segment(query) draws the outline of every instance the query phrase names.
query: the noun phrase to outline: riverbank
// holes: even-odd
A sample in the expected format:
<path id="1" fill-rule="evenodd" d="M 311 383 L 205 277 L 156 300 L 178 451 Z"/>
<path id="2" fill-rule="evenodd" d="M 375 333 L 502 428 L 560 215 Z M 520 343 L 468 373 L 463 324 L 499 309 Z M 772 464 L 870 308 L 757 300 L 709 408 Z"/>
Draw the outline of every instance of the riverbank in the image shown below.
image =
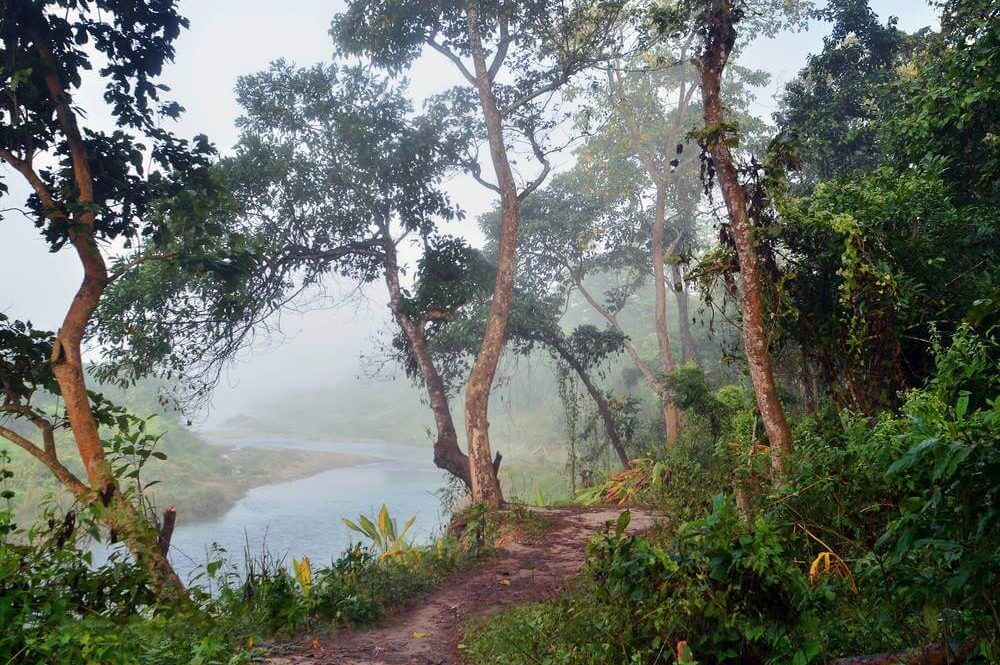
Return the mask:
<path id="1" fill-rule="evenodd" d="M 193 524 L 218 518 L 232 508 L 254 488 L 306 478 L 333 469 L 350 467 L 372 462 L 375 458 L 358 454 L 299 449 L 241 446 L 203 439 L 220 464 L 229 469 L 229 473 L 222 473 L 217 469 L 201 478 L 192 478 L 186 483 L 161 483 L 151 490 L 156 506 L 175 506 L 181 524 Z"/>

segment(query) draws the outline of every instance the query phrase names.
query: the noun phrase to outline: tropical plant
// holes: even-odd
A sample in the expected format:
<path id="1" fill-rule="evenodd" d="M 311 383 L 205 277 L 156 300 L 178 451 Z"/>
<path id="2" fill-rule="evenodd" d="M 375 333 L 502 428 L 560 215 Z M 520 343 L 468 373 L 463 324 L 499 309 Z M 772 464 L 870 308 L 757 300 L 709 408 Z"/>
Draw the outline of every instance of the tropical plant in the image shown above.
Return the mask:
<path id="1" fill-rule="evenodd" d="M 373 548 L 378 551 L 383 559 L 399 555 L 413 550 L 413 542 L 406 536 L 416 520 L 416 514 L 408 519 L 401 530 L 397 529 L 397 520 L 391 517 L 387 508 L 384 503 L 373 520 L 364 514 L 359 515 L 357 523 L 347 518 L 342 518 L 343 523 L 351 530 L 361 534 L 370 539 Z"/>

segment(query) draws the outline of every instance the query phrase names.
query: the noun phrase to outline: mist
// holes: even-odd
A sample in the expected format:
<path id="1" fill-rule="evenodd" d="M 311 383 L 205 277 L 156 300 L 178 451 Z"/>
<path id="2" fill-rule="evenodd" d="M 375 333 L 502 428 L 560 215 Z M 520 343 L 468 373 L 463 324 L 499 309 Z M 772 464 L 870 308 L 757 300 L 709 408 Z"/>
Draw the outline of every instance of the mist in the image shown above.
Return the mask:
<path id="1" fill-rule="evenodd" d="M 164 78 L 172 96 L 186 108 L 179 121 L 171 124 L 180 137 L 204 133 L 224 155 L 238 139 L 234 122 L 241 112 L 232 92 L 238 77 L 265 69 L 271 61 L 282 58 L 301 66 L 330 61 L 333 46 L 328 31 L 332 16 L 343 4 L 316 0 L 298 0 L 284 3 L 232 0 L 188 0 L 180 4 L 191 25 L 178 42 L 175 62 L 166 69 Z M 224 374 L 208 409 L 191 416 L 200 424 L 218 424 L 231 416 L 264 406 L 289 390 L 328 387 L 348 378 L 370 381 L 361 356 L 384 345 L 388 316 L 384 287 L 378 284 L 358 291 L 353 284 L 329 283 L 328 296 L 345 304 L 329 309 L 284 313 L 280 321 L 280 334 L 259 337 Z M 9 209 L 0 218 L 4 233 L 0 256 L 0 311 L 31 321 L 39 328 L 55 330 L 78 284 L 80 267 L 71 252 L 49 253 L 29 219 Z M 816 50 L 830 26 L 815 21 L 807 32 L 787 32 L 754 42 L 741 56 L 741 64 L 770 72 L 770 82 L 758 90 L 750 110 L 767 119 L 777 107 L 774 97 L 804 64 L 807 53 Z M 444 187 L 466 214 L 466 222 L 453 222 L 444 229 L 480 245 L 482 237 L 472 220 L 492 207 L 495 197 L 468 176 L 455 176 Z M 409 86 L 416 109 L 430 96 L 462 82 L 461 77 L 441 55 L 427 51 L 411 70 Z M 871 7 L 883 17 L 898 16 L 900 28 L 909 32 L 935 23 L 936 15 L 930 4 L 908 0 L 874 0 Z M 103 110 L 98 89 L 85 87 L 79 106 Z M 23 201 L 26 189 L 17 178 L 7 178 L 11 187 L 10 201 Z M 556 171 L 573 165 L 568 150 L 552 159 Z"/>

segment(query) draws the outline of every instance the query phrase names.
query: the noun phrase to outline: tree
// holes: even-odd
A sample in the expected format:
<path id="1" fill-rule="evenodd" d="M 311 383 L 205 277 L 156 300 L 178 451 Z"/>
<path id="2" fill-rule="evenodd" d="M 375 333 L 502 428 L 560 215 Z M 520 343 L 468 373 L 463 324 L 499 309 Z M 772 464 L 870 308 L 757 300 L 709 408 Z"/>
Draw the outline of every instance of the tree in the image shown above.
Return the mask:
<path id="1" fill-rule="evenodd" d="M 729 223 L 725 233 L 733 242 L 741 280 L 741 300 L 742 334 L 749 372 L 764 426 L 771 444 L 772 470 L 777 478 L 783 475 L 788 452 L 791 447 L 791 432 L 777 391 L 765 322 L 764 284 L 747 194 L 741 179 L 734 151 L 739 144 L 738 126 L 725 107 L 723 99 L 723 82 L 727 63 L 739 47 L 736 26 L 741 24 L 744 35 L 773 34 L 781 28 L 801 25 L 807 4 L 769 0 L 696 0 L 654 10 L 653 20 L 664 34 L 678 36 L 694 29 L 701 39 L 695 61 L 700 72 L 704 127 L 697 133 L 707 157 L 706 176 L 718 183 L 728 213 Z"/>
<path id="2" fill-rule="evenodd" d="M 822 11 L 822 16 L 833 23 L 832 33 L 824 38 L 822 51 L 809 56 L 805 67 L 785 87 L 775 120 L 781 130 L 798 138 L 803 169 L 799 176 L 810 180 L 827 179 L 859 169 L 872 167 L 885 157 L 877 126 L 894 102 L 885 85 L 896 78 L 896 70 L 916 40 L 896 28 L 894 17 L 883 25 L 866 0 L 832 0 Z"/>
<path id="3" fill-rule="evenodd" d="M 335 274 L 365 285 L 382 278 L 388 291 L 388 305 L 425 388 L 437 429 L 434 462 L 470 486 L 469 460 L 459 445 L 444 380 L 428 346 L 428 329 L 448 321 L 474 294 L 464 276 L 471 249 L 435 233 L 437 224 L 458 214 L 436 185 L 452 166 L 454 156 L 437 123 L 427 117 L 409 119 L 412 109 L 398 87 L 363 68 L 333 65 L 299 69 L 279 60 L 266 71 L 239 79 L 236 95 L 245 112 L 239 121 L 242 131 L 235 155 L 219 164 L 220 177 L 229 191 L 229 198 L 205 209 L 174 205 L 158 244 L 147 251 L 173 255 L 174 260 L 147 264 L 117 285 L 101 317 L 100 343 L 107 351 L 107 365 L 121 377 L 134 378 L 149 373 L 182 378 L 208 390 L 218 381 L 219 372 L 254 335 L 267 329 L 277 314 L 309 298 L 311 289 Z M 408 289 L 398 248 L 408 238 L 421 250 L 417 286 Z"/>
<path id="4" fill-rule="evenodd" d="M 489 310 L 490 284 L 496 271 L 488 253 L 495 246 L 488 243 L 487 254 L 473 249 L 458 239 L 443 239 L 421 259 L 413 290 L 412 300 L 420 309 L 427 309 L 429 302 L 448 302 L 445 306 L 435 306 L 442 314 L 434 318 L 438 324 L 426 336 L 427 344 L 442 370 L 445 392 L 453 392 L 459 383 L 465 379 L 482 337 Z M 542 273 L 522 269 L 526 253 L 522 252 L 521 277 L 514 297 L 508 328 L 508 348 L 516 355 L 529 356 L 539 347 L 576 374 L 592 399 L 604 424 L 609 443 L 625 468 L 630 465 L 620 426 L 608 395 L 597 386 L 593 375 L 599 366 L 609 358 L 621 352 L 625 339 L 617 330 L 601 330 L 589 325 L 580 325 L 567 335 L 560 324 L 560 316 L 565 308 L 566 292 L 545 290 L 553 285 L 549 280 L 529 278 L 531 274 L 538 278 Z M 411 343 L 398 337 L 395 343 L 401 362 L 411 377 L 421 377 L 420 362 Z M 493 462 L 494 470 L 498 470 L 501 457 L 497 452 Z M 486 215 L 491 220 L 497 215 Z"/>
<path id="5" fill-rule="evenodd" d="M 620 353 L 624 345 L 624 338 L 617 330 L 600 330 L 594 326 L 585 324 L 576 327 L 567 336 L 551 312 L 559 310 L 554 303 L 520 294 L 517 310 L 512 314 L 511 336 L 529 344 L 522 352 L 530 351 L 534 343 L 544 347 L 556 361 L 564 365 L 576 375 L 593 401 L 603 424 L 609 443 L 623 468 L 629 468 L 631 464 L 625 445 L 622 428 L 609 395 L 596 384 L 593 374 L 600 365 L 610 357 Z"/>
<path id="6" fill-rule="evenodd" d="M 479 120 L 482 124 L 496 181 L 484 180 L 476 153 L 467 160 L 469 170 L 482 184 L 500 196 L 501 220 L 494 287 L 482 344 L 467 380 L 465 408 L 473 499 L 497 508 L 502 502 L 501 490 L 492 469 L 488 415 L 489 398 L 506 335 L 514 289 L 520 202 L 543 182 L 550 169 L 543 133 L 552 126 L 546 108 L 553 94 L 575 76 L 604 57 L 614 33 L 607 28 L 621 19 L 622 2 L 517 2 L 498 0 L 493 2 L 441 3 L 422 1 L 402 4 L 390 1 L 349 3 L 347 11 L 334 20 L 332 32 L 344 51 L 369 57 L 374 64 L 397 72 L 411 63 L 426 46 L 447 57 L 475 92 L 476 103 L 469 99 L 467 87 L 448 95 L 454 109 L 470 110 L 474 103 L 479 106 Z M 537 175 L 520 186 L 511 165 L 512 145 L 520 136 L 540 166 Z M 465 112 L 457 122 L 473 123 Z"/>
<path id="7" fill-rule="evenodd" d="M 1 433 L 45 464 L 78 500 L 96 507 L 111 530 L 123 539 L 164 599 L 182 598 L 183 587 L 157 543 L 157 531 L 120 490 L 101 440 L 102 406 L 87 387 L 81 344 L 106 288 L 132 266 L 122 264 L 110 274 L 100 244 L 120 238 L 131 244 L 139 241 L 141 224 L 157 200 L 189 186 L 205 165 L 210 148 L 202 136 L 191 146 L 160 127 L 161 117 L 176 118 L 182 108 L 159 98 L 165 87 L 155 82 L 165 64 L 173 58 L 173 43 L 187 23 L 171 2 L 131 5 L 80 0 L 69 11 L 64 2 L 9 1 L 3 5 L 0 27 L 3 123 L 0 127 L 0 158 L 30 186 L 28 213 L 53 251 L 72 248 L 81 263 L 84 278 L 54 337 L 15 322 L 6 324 L 3 349 L 4 412 L 29 420 L 39 427 L 44 442 L 41 447 L 6 428 Z M 73 100 L 85 77 L 103 80 L 108 111 L 119 128 L 110 134 L 80 126 L 83 115 Z M 74 478 L 55 456 L 53 430 L 69 425 L 86 474 L 86 483 Z M 40 389 L 58 393 L 66 414 L 49 419 L 32 407 L 31 396 Z M 89 74 L 95 53 L 105 62 L 97 74 Z M 143 163 L 148 157 L 154 168 L 146 174 Z M 141 233 L 148 236 L 156 230 L 148 224 Z"/>
<path id="8" fill-rule="evenodd" d="M 738 260 L 742 286 L 741 293 L 742 332 L 749 371 L 762 421 L 772 447 L 772 470 L 777 478 L 784 474 L 787 456 L 791 448 L 791 434 L 775 381 L 765 323 L 762 277 L 756 249 L 752 223 L 749 217 L 746 192 L 740 180 L 730 148 L 732 127 L 728 123 L 722 99 L 722 75 L 736 39 L 736 20 L 732 0 L 713 0 L 704 18 L 704 39 L 700 60 L 705 128 L 705 146 L 712 156 L 715 173 L 728 211 L 730 226 Z"/>
<path id="9" fill-rule="evenodd" d="M 607 322 L 611 330 L 600 334 L 614 334 L 660 402 L 665 431 L 676 415 L 670 410 L 671 401 L 662 377 L 642 356 L 632 340 L 626 334 L 618 316 L 625 307 L 627 301 L 651 274 L 645 221 L 648 217 L 645 208 L 636 202 L 642 177 L 634 164 L 617 160 L 594 170 L 586 163 L 553 178 L 550 184 L 525 203 L 522 210 L 521 290 L 536 293 L 551 293 L 556 300 L 565 301 L 574 292 L 579 293 L 596 313 Z M 607 302 L 601 302 L 586 281 L 609 273 L 621 274 L 626 284 L 607 293 Z M 498 225 L 496 214 L 484 217 L 482 227 L 493 245 Z M 594 393 L 581 376 L 581 380 L 593 398 Z"/>
<path id="10" fill-rule="evenodd" d="M 840 405 L 869 415 L 898 405 L 901 391 L 921 384 L 933 370 L 932 337 L 951 334 L 962 318 L 988 329 L 996 300 L 996 151 L 989 148 L 990 117 L 996 118 L 997 85 L 986 73 L 993 62 L 998 31 L 983 30 L 984 6 L 973 3 L 948 4 L 941 32 L 907 36 L 877 22 L 865 2 L 844 2 L 837 17 L 835 35 L 789 87 L 781 114 L 786 129 L 800 140 L 775 146 L 795 158 L 777 164 L 772 192 L 783 218 L 779 233 L 763 242 L 789 257 L 794 336 L 818 369 L 827 393 Z M 854 63 L 871 60 L 878 66 L 860 71 Z M 846 108 L 853 121 L 845 125 L 839 121 Z M 867 137 L 864 147 L 854 141 L 858 132 Z M 803 86 L 802 81 L 823 80 L 823 85 Z M 802 168 L 786 174 L 787 166 Z"/>

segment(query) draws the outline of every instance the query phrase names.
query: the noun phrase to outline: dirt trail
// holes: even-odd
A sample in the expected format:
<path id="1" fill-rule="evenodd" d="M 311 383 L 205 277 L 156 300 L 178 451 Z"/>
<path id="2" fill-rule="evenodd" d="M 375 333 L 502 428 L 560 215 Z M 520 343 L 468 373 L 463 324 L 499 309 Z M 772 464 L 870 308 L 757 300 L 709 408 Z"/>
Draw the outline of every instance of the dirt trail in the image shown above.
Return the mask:
<path id="1" fill-rule="evenodd" d="M 461 665 L 464 661 L 458 648 L 464 625 L 470 618 L 487 615 L 509 606 L 550 597 L 558 593 L 580 570 L 585 560 L 586 543 L 607 521 L 617 519 L 621 509 L 602 508 L 591 510 L 569 509 L 552 509 L 543 511 L 557 520 L 554 526 L 543 536 L 531 542 L 507 544 L 476 568 L 453 575 L 436 591 L 375 628 L 337 633 L 314 645 L 304 644 L 294 654 L 268 659 L 268 665 Z M 652 525 L 653 515 L 647 511 L 633 509 L 629 532 L 645 530 Z"/>

